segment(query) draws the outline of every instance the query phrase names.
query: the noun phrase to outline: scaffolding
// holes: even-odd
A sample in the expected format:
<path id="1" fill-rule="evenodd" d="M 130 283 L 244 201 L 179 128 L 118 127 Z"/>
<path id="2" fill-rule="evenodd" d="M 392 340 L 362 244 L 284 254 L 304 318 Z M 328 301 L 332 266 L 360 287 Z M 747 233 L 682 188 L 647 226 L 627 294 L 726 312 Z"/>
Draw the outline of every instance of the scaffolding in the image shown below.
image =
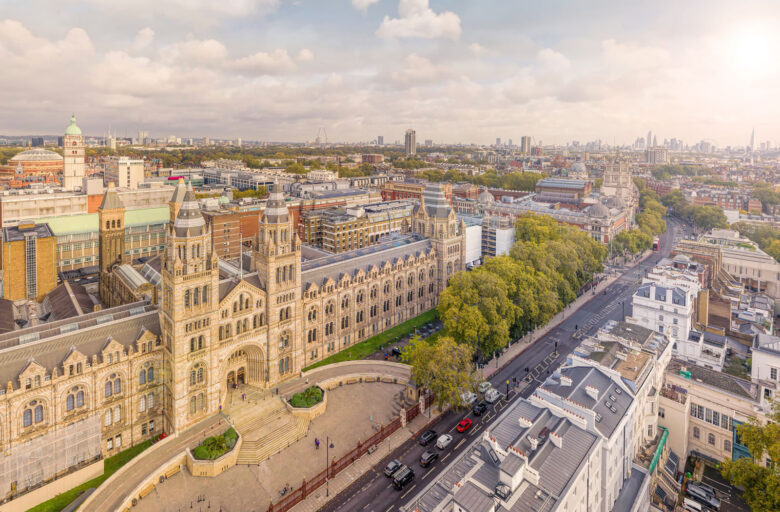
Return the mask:
<path id="1" fill-rule="evenodd" d="M 41 436 L 24 443 L 16 445 L 4 456 L 0 456 L 0 496 L 11 497 L 32 489 L 99 458 L 101 454 L 101 426 L 99 414 L 51 431 Z"/>

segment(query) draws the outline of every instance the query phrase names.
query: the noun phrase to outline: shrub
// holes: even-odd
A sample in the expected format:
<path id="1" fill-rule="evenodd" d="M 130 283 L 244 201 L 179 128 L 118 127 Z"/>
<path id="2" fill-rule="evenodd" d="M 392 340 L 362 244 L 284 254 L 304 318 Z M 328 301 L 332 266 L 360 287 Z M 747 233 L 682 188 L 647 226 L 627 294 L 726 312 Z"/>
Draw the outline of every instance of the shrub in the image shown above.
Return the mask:
<path id="1" fill-rule="evenodd" d="M 323 392 L 318 386 L 312 386 L 302 392 L 296 393 L 289 401 L 290 405 L 297 408 L 308 408 L 322 401 L 323 397 Z"/>
<path id="2" fill-rule="evenodd" d="M 220 457 L 229 451 L 235 446 L 238 436 L 237 432 L 231 427 L 221 435 L 207 437 L 192 451 L 194 459 L 203 460 L 212 460 Z"/>

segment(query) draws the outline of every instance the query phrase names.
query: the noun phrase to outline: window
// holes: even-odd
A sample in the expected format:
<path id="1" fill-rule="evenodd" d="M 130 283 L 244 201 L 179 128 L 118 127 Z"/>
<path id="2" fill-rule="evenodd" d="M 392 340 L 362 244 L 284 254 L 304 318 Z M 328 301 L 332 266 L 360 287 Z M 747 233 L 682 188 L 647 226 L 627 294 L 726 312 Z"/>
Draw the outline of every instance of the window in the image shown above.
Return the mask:
<path id="1" fill-rule="evenodd" d="M 105 414 L 104 419 L 104 426 L 110 426 L 112 423 L 112 410 L 108 409 Z"/>
<path id="2" fill-rule="evenodd" d="M 732 450 L 731 441 L 729 440 L 724 440 L 724 450 L 728 452 L 731 452 Z"/>
<path id="3" fill-rule="evenodd" d="M 665 411 L 663 408 L 659 407 L 658 414 L 659 417 L 661 418 L 665 418 Z"/>
<path id="4" fill-rule="evenodd" d="M 147 371 L 147 378 L 148 382 L 153 382 L 154 380 L 154 369 L 153 367 L 149 367 Z"/>
<path id="5" fill-rule="evenodd" d="M 150 409 L 154 407 L 154 395 L 153 393 L 149 393 L 151 394 L 147 395 L 147 407 Z"/>
<path id="6" fill-rule="evenodd" d="M 118 434 L 115 438 L 115 446 L 116 448 L 120 448 L 122 444 L 122 441 L 121 434 Z"/>
<path id="7" fill-rule="evenodd" d="M 107 450 L 112 450 L 113 448 L 113 438 L 108 438 L 107 441 Z"/>
<path id="8" fill-rule="evenodd" d="M 118 394 L 121 393 L 121 382 L 120 378 L 117 378 L 114 382 L 114 394 Z"/>
<path id="9" fill-rule="evenodd" d="M 75 407 L 75 399 L 74 395 L 70 394 L 67 396 L 66 403 L 66 411 L 72 411 Z"/>
<path id="10" fill-rule="evenodd" d="M 695 426 L 693 428 L 693 436 L 695 439 L 699 439 L 700 437 L 700 431 L 699 427 Z"/>
<path id="11" fill-rule="evenodd" d="M 139 385 L 144 385 L 146 382 L 146 370 L 142 369 L 141 369 L 139 373 Z"/>
<path id="12" fill-rule="evenodd" d="M 28 427 L 32 425 L 32 409 L 25 409 L 24 413 L 23 414 L 23 425 L 24 427 Z"/>
<path id="13" fill-rule="evenodd" d="M 118 422 L 121 421 L 121 407 L 117 405 L 114 409 L 113 414 L 113 418 L 114 422 Z"/>
<path id="14" fill-rule="evenodd" d="M 778 380 L 778 369 L 776 368 L 770 368 L 770 379 L 776 381 Z"/>
<path id="15" fill-rule="evenodd" d="M 708 444 L 709 444 L 713 446 L 715 445 L 716 438 L 715 440 L 715 435 L 711 433 L 709 433 L 708 436 Z"/>
<path id="16" fill-rule="evenodd" d="M 142 395 L 139 399 L 139 412 L 144 412 L 146 409 L 146 397 Z"/>
<path id="17" fill-rule="evenodd" d="M 84 391 L 81 390 L 76 393 L 76 407 L 82 407 L 84 404 Z"/>
<path id="18" fill-rule="evenodd" d="M 145 422 L 141 427 L 141 434 L 142 436 L 147 434 L 147 425 Z"/>
<path id="19" fill-rule="evenodd" d="M 104 396 L 106 397 L 110 397 L 112 394 L 112 383 L 111 381 L 107 381 L 105 385 Z"/>

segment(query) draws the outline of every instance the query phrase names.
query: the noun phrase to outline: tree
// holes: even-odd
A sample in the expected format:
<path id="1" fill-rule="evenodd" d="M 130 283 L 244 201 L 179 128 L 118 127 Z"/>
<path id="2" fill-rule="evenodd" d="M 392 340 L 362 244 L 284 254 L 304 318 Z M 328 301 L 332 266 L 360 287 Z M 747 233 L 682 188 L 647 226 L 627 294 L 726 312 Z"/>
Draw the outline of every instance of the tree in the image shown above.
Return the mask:
<path id="1" fill-rule="evenodd" d="M 301 164 L 299 163 L 293 163 L 291 164 L 286 166 L 286 167 L 285 171 L 289 173 L 298 174 L 305 174 L 309 171 Z"/>
<path id="2" fill-rule="evenodd" d="M 672 208 L 674 210 L 678 210 L 682 207 L 688 203 L 683 193 L 678 188 L 664 195 L 661 199 L 662 204 L 668 208 Z"/>
<path id="3" fill-rule="evenodd" d="M 748 422 L 737 427 L 737 432 L 742 442 L 748 449 L 753 458 L 746 457 L 735 460 L 726 460 L 721 465 L 721 474 L 733 484 L 746 489 L 743 497 L 753 512 L 772 512 L 780 510 L 780 402 L 776 400 L 772 402 L 772 412 L 766 424 L 762 425 L 754 417 Z M 763 462 L 768 461 L 768 465 Z"/>
<path id="4" fill-rule="evenodd" d="M 693 217 L 697 227 L 708 231 L 714 228 L 724 228 L 728 227 L 728 222 L 726 217 L 721 208 L 713 205 L 695 206 Z"/>
<path id="5" fill-rule="evenodd" d="M 438 309 L 448 333 L 454 337 L 458 342 L 471 344 L 479 356 L 491 354 L 508 344 L 510 328 L 518 313 L 517 308 L 509 298 L 507 284 L 496 275 L 482 268 L 469 272 L 464 271 L 455 274 L 446 289 L 441 293 Z"/>
<path id="6" fill-rule="evenodd" d="M 434 394 L 435 402 L 440 409 L 448 404 L 458 407 L 464 407 L 461 396 L 464 391 L 473 391 L 476 387 L 478 379 L 473 364 L 474 350 L 472 346 L 456 342 L 452 337 L 442 336 L 432 343 L 418 337 L 414 338 L 401 354 L 403 362 L 410 365 L 413 379 L 417 386 L 429 390 Z"/>

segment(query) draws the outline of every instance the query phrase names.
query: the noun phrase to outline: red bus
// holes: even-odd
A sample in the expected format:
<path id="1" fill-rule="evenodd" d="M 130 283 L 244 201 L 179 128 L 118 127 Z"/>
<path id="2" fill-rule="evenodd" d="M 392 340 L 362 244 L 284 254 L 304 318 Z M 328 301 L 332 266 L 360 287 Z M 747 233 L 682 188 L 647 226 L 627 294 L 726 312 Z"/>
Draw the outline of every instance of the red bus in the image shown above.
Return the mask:
<path id="1" fill-rule="evenodd" d="M 653 240 L 653 246 L 652 244 L 653 251 L 657 251 L 660 250 L 661 245 L 660 238 L 658 237 L 654 237 Z"/>

